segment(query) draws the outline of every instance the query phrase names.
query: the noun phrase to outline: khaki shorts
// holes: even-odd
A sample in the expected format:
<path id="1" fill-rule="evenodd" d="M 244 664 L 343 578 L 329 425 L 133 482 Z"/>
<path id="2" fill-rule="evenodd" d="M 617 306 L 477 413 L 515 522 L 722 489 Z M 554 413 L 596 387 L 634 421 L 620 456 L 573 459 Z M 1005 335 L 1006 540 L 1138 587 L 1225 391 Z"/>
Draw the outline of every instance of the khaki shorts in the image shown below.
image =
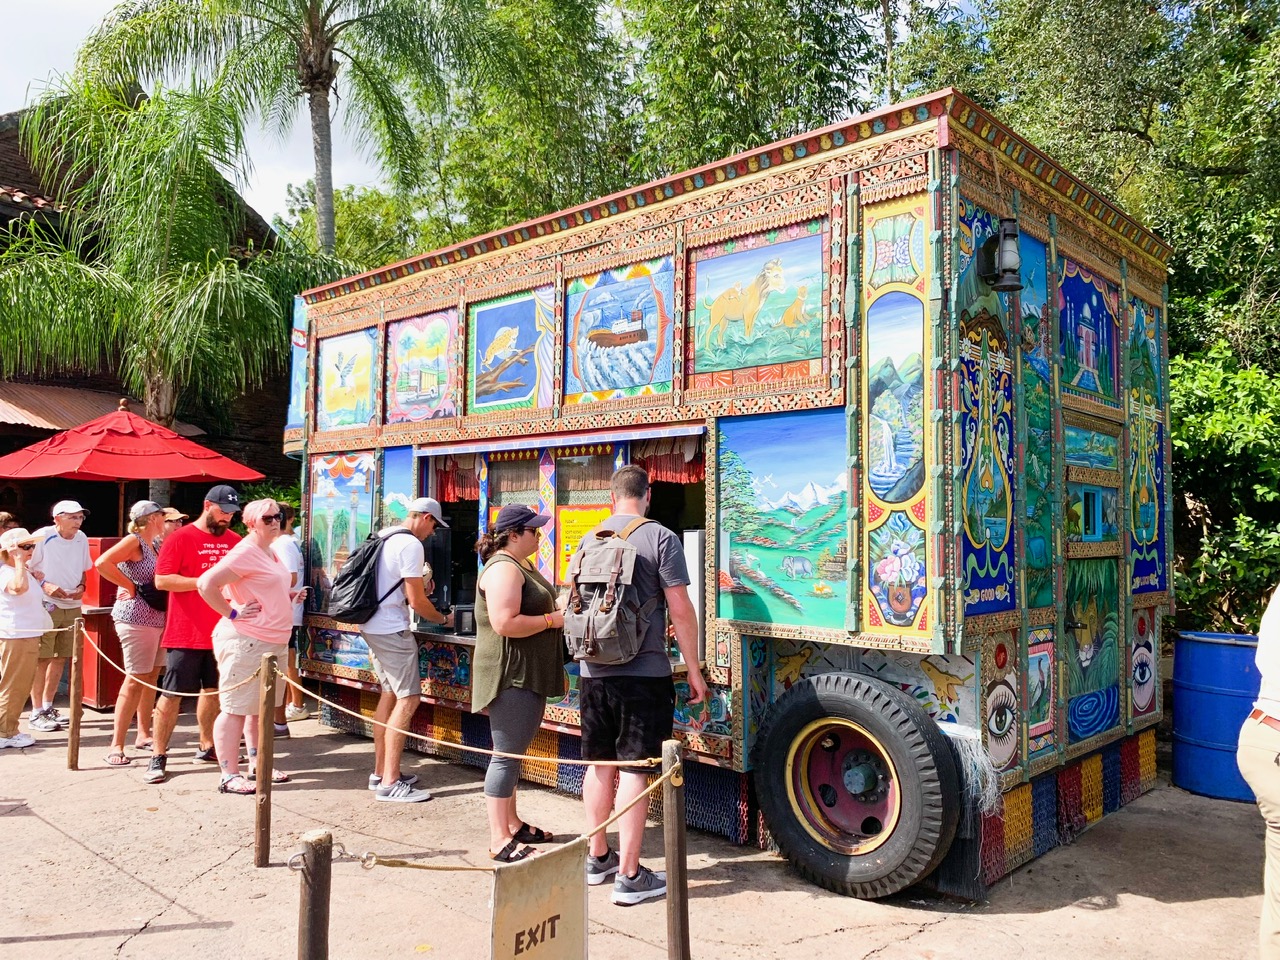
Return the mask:
<path id="1" fill-rule="evenodd" d="M 114 627 L 121 644 L 126 672 L 135 676 L 145 676 L 165 665 L 165 655 L 161 647 L 162 627 L 117 622 Z"/>
<path id="2" fill-rule="evenodd" d="M 363 637 L 370 651 L 372 665 L 384 692 L 391 692 L 399 699 L 421 695 L 421 675 L 419 665 L 419 649 L 412 633 L 407 630 L 400 633 L 390 634 L 364 633 Z"/>
<path id="3" fill-rule="evenodd" d="M 258 714 L 260 691 L 260 683 L 243 683 L 260 667 L 263 654 L 283 654 L 287 648 L 287 637 L 285 643 L 271 643 L 243 635 L 236 630 L 233 623 L 224 619 L 219 621 L 212 633 L 213 651 L 218 664 L 220 691 L 219 698 L 221 712 L 230 715 L 248 716 Z M 283 706 L 285 685 L 278 681 L 276 685 L 275 707 Z M 234 690 L 228 689 L 242 683 Z"/>
<path id="4" fill-rule="evenodd" d="M 82 616 L 81 610 L 77 608 L 65 609 L 58 606 L 49 611 L 53 622 L 54 630 L 44 633 L 41 638 L 39 654 L 39 659 L 70 658 L 74 650 L 74 631 L 69 629 L 58 629 L 72 627 L 76 619 Z"/>

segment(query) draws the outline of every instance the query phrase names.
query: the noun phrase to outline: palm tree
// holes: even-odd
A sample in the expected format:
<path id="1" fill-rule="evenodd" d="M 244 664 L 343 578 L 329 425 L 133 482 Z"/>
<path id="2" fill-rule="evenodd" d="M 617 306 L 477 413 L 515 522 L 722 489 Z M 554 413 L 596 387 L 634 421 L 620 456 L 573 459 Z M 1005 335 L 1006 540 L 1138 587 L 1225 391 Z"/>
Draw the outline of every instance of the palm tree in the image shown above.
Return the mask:
<path id="1" fill-rule="evenodd" d="M 302 287 L 342 275 L 345 266 L 281 251 L 268 253 L 234 248 L 247 210 L 224 175 L 236 180 L 243 172 L 244 140 L 234 100 L 217 86 L 139 96 L 136 89 L 104 88 L 77 74 L 46 93 L 23 118 L 22 145 L 50 193 L 63 203 L 64 214 L 56 230 L 30 221 L 0 239 L 0 377 L 75 371 L 117 371 L 127 387 L 143 395 L 147 419 L 171 426 L 181 398 L 198 398 L 217 408 L 280 370 L 287 351 L 291 295 Z"/>
<path id="2" fill-rule="evenodd" d="M 156 82 L 175 71 L 194 69 L 201 77 L 223 75 L 240 95 L 243 109 L 283 136 L 294 121 L 298 98 L 307 98 L 314 151 L 318 241 L 322 253 L 334 251 L 331 118 L 335 100 L 344 103 L 349 132 L 383 164 L 398 188 L 412 187 L 419 179 L 420 153 L 406 106 L 410 86 L 442 98 L 449 81 L 503 64 L 496 32 L 483 0 L 130 0 L 117 6 L 83 45 L 80 62 L 120 81 Z"/>

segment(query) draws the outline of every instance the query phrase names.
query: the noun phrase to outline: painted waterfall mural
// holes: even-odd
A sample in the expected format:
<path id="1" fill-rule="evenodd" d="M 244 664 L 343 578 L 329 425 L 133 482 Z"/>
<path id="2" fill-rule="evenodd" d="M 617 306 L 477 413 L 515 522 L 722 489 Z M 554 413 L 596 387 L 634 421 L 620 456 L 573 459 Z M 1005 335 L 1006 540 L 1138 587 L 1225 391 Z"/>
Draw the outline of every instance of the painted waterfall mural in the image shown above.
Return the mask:
<path id="1" fill-rule="evenodd" d="M 564 387 L 566 403 L 575 404 L 671 391 L 673 366 L 674 270 L 672 257 L 667 257 L 569 280 L 566 285 L 566 318 Z"/>
<path id="2" fill-rule="evenodd" d="M 996 220 L 987 212 L 962 198 L 961 269 L 956 295 L 960 321 L 961 401 L 961 477 L 963 501 L 963 598 L 965 615 L 979 615 L 1014 609 L 1016 602 L 1014 547 L 1014 445 L 1013 400 L 1014 367 L 1005 322 L 1005 306 L 993 289 L 977 276 L 975 252 L 996 231 Z"/>
<path id="3" fill-rule="evenodd" d="M 719 546 L 718 551 L 718 617 L 741 621 L 842 629 L 845 625 L 848 500 L 845 412 L 840 408 L 791 413 L 718 419 Z"/>
<path id="4" fill-rule="evenodd" d="M 875 494 L 887 503 L 902 503 L 911 499 L 923 488 L 924 478 L 924 373 L 922 356 L 924 336 L 924 309 L 921 300 L 905 293 L 890 292 L 877 299 L 868 311 L 867 351 L 869 356 L 867 442 L 867 464 L 869 485 Z"/>

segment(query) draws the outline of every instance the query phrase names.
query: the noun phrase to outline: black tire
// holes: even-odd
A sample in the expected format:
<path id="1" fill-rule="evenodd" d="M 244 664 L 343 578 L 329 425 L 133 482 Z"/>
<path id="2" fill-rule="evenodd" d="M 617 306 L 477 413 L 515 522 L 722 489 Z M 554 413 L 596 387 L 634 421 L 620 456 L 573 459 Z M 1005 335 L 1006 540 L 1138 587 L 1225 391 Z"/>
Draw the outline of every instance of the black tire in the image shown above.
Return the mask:
<path id="1" fill-rule="evenodd" d="M 867 900 L 896 893 L 926 877 L 941 861 L 953 841 L 961 809 L 961 787 L 951 748 L 933 720 L 913 700 L 898 689 L 870 677 L 833 672 L 797 682 L 771 707 L 761 728 L 753 754 L 756 794 L 766 822 L 779 849 L 802 876 L 831 891 Z"/>

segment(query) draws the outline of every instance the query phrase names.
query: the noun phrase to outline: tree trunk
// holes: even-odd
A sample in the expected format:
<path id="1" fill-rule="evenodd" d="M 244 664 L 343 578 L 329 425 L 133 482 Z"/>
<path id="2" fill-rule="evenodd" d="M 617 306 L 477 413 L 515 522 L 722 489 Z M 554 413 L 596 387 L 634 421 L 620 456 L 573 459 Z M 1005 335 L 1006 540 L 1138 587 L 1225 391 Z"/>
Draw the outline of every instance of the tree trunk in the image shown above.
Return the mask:
<path id="1" fill-rule="evenodd" d="M 885 44 L 885 91 L 888 105 L 894 103 L 897 98 L 893 75 L 894 68 L 893 57 L 895 22 L 893 0 L 882 0 L 882 10 Z"/>
<path id="2" fill-rule="evenodd" d="M 308 93 L 315 165 L 315 196 L 317 220 L 317 237 L 320 251 L 325 254 L 333 254 L 335 244 L 330 103 L 329 88 L 313 89 Z"/>
<path id="3" fill-rule="evenodd" d="M 144 416 L 151 421 L 172 429 L 176 416 L 177 392 L 175 385 L 167 378 L 160 375 L 153 375 L 147 378 L 144 389 Z M 148 498 L 163 506 L 169 505 L 172 487 L 171 481 L 167 479 L 150 479 Z"/>

